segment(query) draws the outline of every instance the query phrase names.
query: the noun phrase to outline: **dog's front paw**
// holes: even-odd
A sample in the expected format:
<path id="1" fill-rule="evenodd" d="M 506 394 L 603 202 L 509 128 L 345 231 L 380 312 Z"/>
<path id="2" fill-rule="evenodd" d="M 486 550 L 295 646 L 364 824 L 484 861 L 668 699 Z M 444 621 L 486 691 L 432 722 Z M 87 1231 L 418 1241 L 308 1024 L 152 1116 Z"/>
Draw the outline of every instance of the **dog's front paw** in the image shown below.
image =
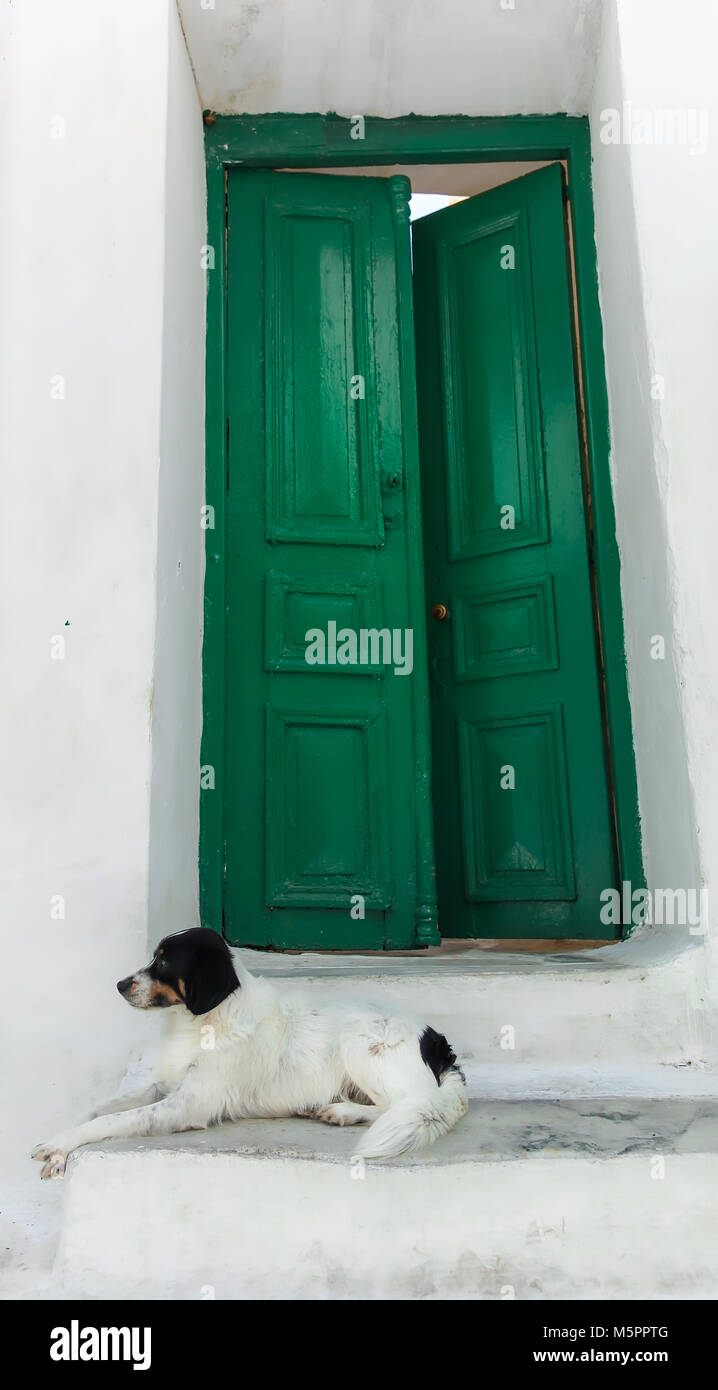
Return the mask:
<path id="1" fill-rule="evenodd" d="M 41 1143 L 33 1149 L 31 1157 L 36 1160 L 42 1161 L 43 1165 L 40 1176 L 43 1181 L 56 1177 L 60 1177 L 64 1174 L 66 1166 L 66 1155 L 62 1150 L 47 1143 Z"/>

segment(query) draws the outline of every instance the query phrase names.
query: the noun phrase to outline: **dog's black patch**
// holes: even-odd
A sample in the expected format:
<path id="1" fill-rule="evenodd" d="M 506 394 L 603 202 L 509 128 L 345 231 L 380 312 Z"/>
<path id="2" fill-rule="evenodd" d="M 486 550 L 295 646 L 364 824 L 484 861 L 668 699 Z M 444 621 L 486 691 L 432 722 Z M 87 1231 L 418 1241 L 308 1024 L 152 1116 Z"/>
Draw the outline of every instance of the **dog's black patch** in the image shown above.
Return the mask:
<path id="1" fill-rule="evenodd" d="M 452 1070 L 457 1071 L 464 1080 L 463 1072 L 457 1061 L 456 1055 L 446 1037 L 427 1025 L 424 1030 L 419 1040 L 420 1052 L 422 1059 L 432 1072 L 438 1085 L 443 1075 Z"/>
<path id="2" fill-rule="evenodd" d="M 179 995 L 183 995 L 187 1008 L 195 1015 L 201 1015 L 216 1007 L 238 988 L 240 983 L 235 971 L 231 955 L 226 943 L 216 932 L 205 928 L 193 928 L 165 938 L 159 946 L 149 972 L 152 978 L 171 986 Z"/>

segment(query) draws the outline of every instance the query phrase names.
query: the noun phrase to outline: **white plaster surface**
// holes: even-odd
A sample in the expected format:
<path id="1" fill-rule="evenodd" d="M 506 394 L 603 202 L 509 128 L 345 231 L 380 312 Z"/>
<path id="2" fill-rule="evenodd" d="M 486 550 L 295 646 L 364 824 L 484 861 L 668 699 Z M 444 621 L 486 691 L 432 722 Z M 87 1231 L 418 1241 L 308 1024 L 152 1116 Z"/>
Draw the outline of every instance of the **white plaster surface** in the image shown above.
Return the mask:
<path id="1" fill-rule="evenodd" d="M 213 9 L 202 9 L 196 0 L 180 0 L 180 8 L 204 106 L 226 112 L 330 112 L 391 117 L 409 114 L 513 114 L 523 112 L 585 112 L 588 108 L 600 10 L 599 0 L 517 0 L 512 10 L 493 0 L 361 0 L 217 0 Z"/>
<path id="2" fill-rule="evenodd" d="M 167 11 L 142 0 L 70 0 L 60 8 L 49 0 L 31 0 L 23 6 L 4 6 L 2 207 L 3 253 L 0 257 L 3 450 L 12 487 L 2 510 L 2 578 L 4 631 L 3 796 L 0 819 L 3 866 L 2 949 L 14 981 L 3 1002 L 3 1022 L 14 1060 L 1 1068 L 2 1114 L 13 1114 L 12 1133 L 2 1140 L 25 1145 L 31 1134 L 73 1106 L 86 1105 L 88 1088 L 107 1086 L 136 1030 L 120 1014 L 107 1014 L 107 986 L 146 945 L 150 758 L 162 337 Z M 64 376 L 65 400 L 51 400 L 51 377 Z M 65 660 L 51 660 L 51 640 L 64 637 Z M 53 896 L 64 898 L 64 918 L 51 918 Z M 51 139 L 51 121 L 64 120 L 64 138 Z"/>
<path id="3" fill-rule="evenodd" d="M 437 165 L 405 164 L 351 167 L 324 169 L 308 169 L 301 172 L 317 172 L 324 176 L 373 177 L 385 178 L 401 175 L 409 178 L 413 193 L 442 194 L 464 197 L 474 196 L 546 166 L 550 161 L 497 161 L 492 163 L 474 164 L 470 163 Z"/>
<path id="4" fill-rule="evenodd" d="M 206 184 L 203 131 L 200 106 L 176 9 L 170 4 L 164 227 L 164 307 L 157 557 L 157 609 L 152 716 L 152 772 L 149 877 L 149 936 L 153 944 L 167 934 L 196 924 L 199 920 L 198 852 L 199 832 L 199 775 L 202 707 L 201 660 L 205 534 L 200 527 L 200 511 L 204 501 L 205 326 L 206 272 L 201 265 L 201 249 L 206 241 Z"/>
<path id="5" fill-rule="evenodd" d="M 716 504 L 712 397 L 716 366 L 715 321 L 717 291 L 713 255 L 718 208 L 715 81 L 711 56 L 718 38 L 718 14 L 709 0 L 693 0 L 686 8 L 640 0 L 607 0 L 591 112 L 596 229 L 612 433 L 612 469 L 621 565 L 625 627 L 646 870 L 649 887 L 709 886 L 716 882 L 718 827 L 716 808 L 716 691 L 718 684 L 713 605 L 715 549 L 710 532 Z M 707 121 L 708 139 L 705 149 L 662 143 L 606 143 L 601 139 L 602 115 L 613 108 L 625 116 L 625 102 L 634 110 L 693 112 Z M 695 983 L 685 989 L 686 1012 L 701 1036 L 703 1053 L 714 1057 L 718 974 L 715 945 L 716 902 L 710 901 L 710 928 L 702 947 L 683 962 Z M 635 940 L 613 951 L 615 958 L 642 960 L 646 934 L 638 932 Z M 651 659 L 651 640 L 656 633 L 666 640 L 666 660 Z M 680 940 L 668 929 L 661 938 L 668 949 Z M 651 974 L 643 998 L 656 988 Z"/>
<path id="6" fill-rule="evenodd" d="M 296 955 L 241 951 L 242 961 L 253 973 L 285 978 L 309 997 L 369 998 L 387 1008 L 405 1009 L 446 1033 L 472 1077 L 474 1094 L 523 1094 L 604 1094 L 608 1076 L 618 1079 L 635 1095 L 718 1092 L 718 1074 L 702 1023 L 692 954 L 650 967 L 602 963 L 603 950 L 561 957 L 530 955 L 518 963 L 509 953 L 489 956 L 470 951 L 446 958 L 413 956 L 384 961 L 379 957 Z"/>
<path id="7" fill-rule="evenodd" d="M 648 11 L 640 0 L 627 5 L 609 0 L 591 114 L 598 257 L 612 431 L 612 469 L 624 602 L 624 617 L 648 886 L 700 885 L 700 876 L 684 732 L 681 718 L 682 638 L 677 626 L 675 558 L 669 537 L 664 478 L 666 454 L 659 403 L 651 398 L 654 373 L 669 371 L 670 363 L 656 361 L 656 346 L 649 322 L 645 256 L 646 225 L 638 226 L 634 165 L 646 157 L 642 147 L 601 142 L 601 112 L 647 99 L 646 81 L 655 60 L 655 5 Z M 688 149 L 661 148 L 649 156 L 655 169 L 652 191 L 654 220 L 678 223 L 675 214 L 665 218 L 666 189 L 670 186 L 672 208 L 675 196 L 673 181 L 702 166 Z M 633 25 L 635 12 L 643 11 L 641 52 L 627 70 L 622 40 L 624 24 Z M 652 304 L 666 297 L 670 280 L 665 261 L 649 284 Z M 652 660 L 650 643 L 654 633 L 666 638 L 666 660 Z M 681 342 L 681 355 L 693 356 L 691 332 Z M 666 379 L 666 390 L 671 397 L 681 390 L 677 378 Z M 663 100 L 670 105 L 670 84 L 666 82 Z M 662 72 L 666 69 L 665 52 L 661 47 Z M 691 603 L 699 598 L 692 588 Z"/>
<path id="8" fill-rule="evenodd" d="M 55 1278 L 63 1292 L 95 1297 L 370 1299 L 500 1299 L 510 1286 L 516 1299 L 716 1297 L 718 1216 L 712 1197 L 718 1173 L 718 1112 L 713 1104 L 637 1103 L 608 1099 L 574 1104 L 473 1104 L 465 1122 L 424 1155 L 360 1167 L 352 1160 L 357 1131 L 331 1130 L 308 1121 L 250 1121 L 206 1133 L 155 1141 L 107 1144 L 79 1152 L 68 1167 L 66 1219 Z"/>
<path id="9" fill-rule="evenodd" d="M 606 56 L 611 70 L 621 69 L 620 85 L 600 70 L 592 111 L 596 133 L 601 109 L 618 104 L 619 90 L 637 108 L 698 113 L 708 129 L 705 148 L 661 143 L 602 144 L 594 133 L 598 241 L 614 438 L 614 468 L 623 570 L 629 658 L 648 871 L 652 882 L 702 882 L 714 888 L 718 866 L 717 739 L 718 658 L 715 637 L 715 545 L 712 530 L 717 508 L 714 411 L 718 293 L 714 251 L 718 210 L 717 109 L 714 56 L 718 42 L 718 10 L 707 0 L 676 7 L 667 0 L 612 0 L 607 12 Z M 718 984 L 713 901 L 711 930 L 702 959 L 701 993 L 715 1005 Z M 667 661 L 650 661 L 648 646 L 652 633 L 666 634 Z"/>
<path id="10" fill-rule="evenodd" d="M 204 233 L 201 117 L 171 0 L 65 0 L 26 0 L 20 5 L 3 1 L 0 190 L 3 210 L 0 264 L 0 413 L 6 497 L 0 512 L 3 604 L 2 843 L 2 948 L 6 972 L 2 1024 L 4 1063 L 0 1071 L 0 1170 L 0 1289 L 38 1294 L 57 1238 L 60 1193 L 40 1190 L 26 1155 L 39 1134 L 112 1092 L 148 1021 L 130 1017 L 112 984 L 146 956 L 148 931 L 151 747 L 158 567 L 162 616 L 169 613 L 174 636 L 160 644 L 158 694 L 163 712 L 172 712 L 172 661 L 198 660 L 201 535 L 194 550 L 171 488 L 185 489 L 188 508 L 202 492 L 203 282 L 198 259 Z M 179 806 L 155 840 L 157 914 L 180 905 L 167 894 L 172 872 L 191 920 L 196 899 L 196 799 L 184 796 L 193 728 L 199 736 L 196 663 L 173 700 L 190 732 L 187 764 L 181 765 L 182 727 L 155 731 L 154 743 Z M 159 494 L 173 534 L 158 552 Z M 65 399 L 51 399 L 51 377 L 64 376 Z M 50 660 L 54 636 L 65 638 L 65 660 Z M 178 558 L 186 565 L 186 594 L 172 573 Z M 193 286 L 183 261 L 191 250 L 198 270 Z M 64 918 L 50 916 L 54 895 L 64 898 Z M 168 146 L 168 89 L 174 130 Z M 165 305 L 165 272 L 173 303 Z"/>

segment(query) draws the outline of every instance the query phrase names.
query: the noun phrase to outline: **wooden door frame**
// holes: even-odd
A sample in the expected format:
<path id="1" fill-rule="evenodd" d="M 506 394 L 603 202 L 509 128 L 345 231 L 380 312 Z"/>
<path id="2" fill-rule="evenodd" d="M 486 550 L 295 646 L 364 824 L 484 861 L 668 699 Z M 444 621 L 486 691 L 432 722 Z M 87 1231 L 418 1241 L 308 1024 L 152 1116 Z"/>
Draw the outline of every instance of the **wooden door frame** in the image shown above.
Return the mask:
<path id="1" fill-rule="evenodd" d="M 224 875 L 223 798 L 225 592 L 224 583 L 224 502 L 226 482 L 226 413 L 225 409 L 226 297 L 226 175 L 229 168 L 322 168 L 388 165 L 566 160 L 572 224 L 589 478 L 593 527 L 593 556 L 604 675 L 604 699 L 619 876 L 636 887 L 645 886 L 620 584 L 620 571 L 610 470 L 610 433 L 595 241 L 589 120 L 585 116 L 439 117 L 364 118 L 363 138 L 351 137 L 357 121 L 334 115 L 220 115 L 204 112 L 207 177 L 208 233 L 206 392 L 206 503 L 214 508 L 213 529 L 207 529 L 203 653 L 203 720 L 201 764 L 199 868 L 201 921 L 221 931 Z M 418 807 L 418 877 L 430 899 L 432 827 L 423 823 L 432 812 L 426 805 Z M 430 944 L 436 932 L 428 918 L 422 944 Z M 414 367 L 403 355 L 406 376 Z"/>

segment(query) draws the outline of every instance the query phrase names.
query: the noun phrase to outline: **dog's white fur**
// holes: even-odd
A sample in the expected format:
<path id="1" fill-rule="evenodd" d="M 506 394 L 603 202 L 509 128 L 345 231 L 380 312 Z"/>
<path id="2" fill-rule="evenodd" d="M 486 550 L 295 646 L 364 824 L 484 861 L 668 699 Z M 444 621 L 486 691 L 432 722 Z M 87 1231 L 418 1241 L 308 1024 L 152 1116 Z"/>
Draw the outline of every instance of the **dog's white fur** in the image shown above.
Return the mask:
<path id="1" fill-rule="evenodd" d="M 37 1146 L 32 1155 L 44 1162 L 42 1177 L 61 1176 L 69 1153 L 79 1146 L 108 1138 L 166 1134 L 248 1117 L 309 1116 L 336 1125 L 372 1123 L 356 1152 L 364 1158 L 386 1158 L 424 1148 L 453 1128 L 467 1111 L 466 1087 L 459 1069 L 446 1069 L 439 1082 L 420 1054 L 421 1025 L 405 1017 L 387 1015 L 369 1005 L 348 1003 L 321 1007 L 298 991 L 252 976 L 233 953 L 240 986 L 212 1011 L 195 1017 L 183 1004 L 163 1010 L 163 1040 L 148 1091 L 109 1104 L 115 1113 L 101 1114 Z"/>

